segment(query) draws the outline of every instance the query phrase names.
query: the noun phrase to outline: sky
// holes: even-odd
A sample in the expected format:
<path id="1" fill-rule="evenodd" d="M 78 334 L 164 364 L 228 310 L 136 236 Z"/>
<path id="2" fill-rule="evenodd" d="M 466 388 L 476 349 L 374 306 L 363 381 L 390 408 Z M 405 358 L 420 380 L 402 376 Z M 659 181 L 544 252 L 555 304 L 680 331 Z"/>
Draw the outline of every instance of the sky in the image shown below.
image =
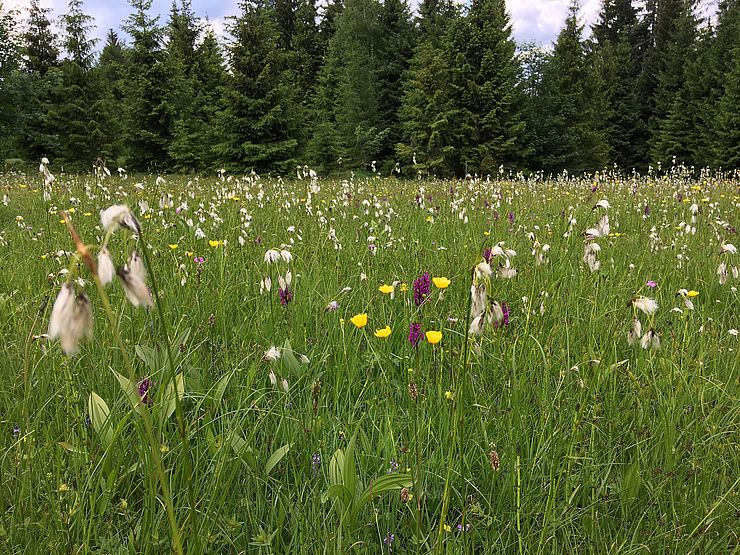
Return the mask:
<path id="1" fill-rule="evenodd" d="M 546 46 L 554 41 L 565 20 L 570 0 L 507 0 L 507 5 L 512 21 L 514 36 L 517 42 L 534 42 Z M 129 3 L 121 0 L 84 0 L 83 8 L 85 12 L 94 17 L 95 29 L 92 34 L 101 41 L 96 48 L 102 48 L 103 39 L 110 27 L 121 34 L 120 27 L 129 15 L 131 10 Z M 239 14 L 238 0 L 192 0 L 192 7 L 199 16 L 208 17 L 217 34 L 224 36 L 226 16 Z M 588 27 L 595 21 L 601 0 L 582 0 L 581 22 Z M 51 7 L 54 19 L 66 12 L 68 0 L 41 0 L 42 6 Z M 161 14 L 160 22 L 165 23 L 171 4 L 171 0 L 154 0 L 151 14 Z M 7 9 L 16 8 L 22 11 L 29 5 L 28 0 L 0 0 Z M 411 0 L 413 6 L 416 0 Z"/>

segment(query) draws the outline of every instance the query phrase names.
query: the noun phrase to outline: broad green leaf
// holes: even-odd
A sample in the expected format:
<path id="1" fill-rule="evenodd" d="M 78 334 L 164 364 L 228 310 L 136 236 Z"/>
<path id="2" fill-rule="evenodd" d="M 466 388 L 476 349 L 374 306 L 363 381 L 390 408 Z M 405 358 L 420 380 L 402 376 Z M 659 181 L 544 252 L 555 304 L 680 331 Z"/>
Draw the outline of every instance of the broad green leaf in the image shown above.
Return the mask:
<path id="1" fill-rule="evenodd" d="M 110 413 L 108 406 L 104 400 L 94 392 L 91 392 L 88 399 L 88 411 L 93 428 L 100 436 L 106 449 L 110 447 L 113 441 L 113 430 L 109 421 Z"/>
<path id="2" fill-rule="evenodd" d="M 176 386 L 171 380 L 166 389 L 163 406 L 164 410 L 162 420 L 162 424 L 173 414 L 176 409 L 176 394 L 182 400 L 184 393 L 184 381 L 183 374 L 181 373 L 176 375 L 175 380 Z"/>
<path id="3" fill-rule="evenodd" d="M 138 390 L 138 385 L 132 382 L 114 370 L 113 372 L 119 383 L 122 390 L 131 403 L 132 407 L 136 412 L 140 412 L 143 406 Z"/>
<path id="4" fill-rule="evenodd" d="M 288 452 L 292 446 L 292 444 L 286 444 L 278 449 L 270 456 L 265 465 L 265 475 L 269 475 L 271 471 L 282 459 Z"/>
<path id="5" fill-rule="evenodd" d="M 301 365 L 294 353 L 290 341 L 286 339 L 283 346 L 282 353 L 282 360 L 285 365 L 291 374 L 295 376 L 301 374 Z"/>
<path id="6" fill-rule="evenodd" d="M 411 487 L 412 483 L 412 477 L 406 474 L 388 474 L 377 479 L 368 486 L 359 497 L 356 502 L 353 511 L 355 516 L 374 496 L 378 496 L 384 493 L 395 490 L 399 490 L 405 487 Z"/>

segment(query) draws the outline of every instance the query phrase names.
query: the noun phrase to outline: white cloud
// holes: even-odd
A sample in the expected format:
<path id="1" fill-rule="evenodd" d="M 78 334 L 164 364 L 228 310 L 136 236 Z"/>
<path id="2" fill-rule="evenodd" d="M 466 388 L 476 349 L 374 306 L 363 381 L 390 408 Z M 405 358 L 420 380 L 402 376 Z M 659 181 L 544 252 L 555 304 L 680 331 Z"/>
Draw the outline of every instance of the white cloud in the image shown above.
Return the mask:
<path id="1" fill-rule="evenodd" d="M 547 45 L 554 41 L 564 24 L 570 4 L 570 0 L 507 0 L 507 7 L 511 16 L 515 38 L 520 42 L 534 42 Z M 589 35 L 590 27 L 596 19 L 600 4 L 600 0 L 586 0 L 583 4 L 580 11 L 580 22 L 585 25 L 584 34 Z"/>

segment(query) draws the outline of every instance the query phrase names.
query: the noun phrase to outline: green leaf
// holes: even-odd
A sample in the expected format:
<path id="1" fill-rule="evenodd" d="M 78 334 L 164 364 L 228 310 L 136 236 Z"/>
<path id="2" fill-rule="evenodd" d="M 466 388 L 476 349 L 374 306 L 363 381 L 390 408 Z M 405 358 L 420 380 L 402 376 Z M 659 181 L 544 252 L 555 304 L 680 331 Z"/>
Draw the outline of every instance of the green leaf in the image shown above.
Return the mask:
<path id="1" fill-rule="evenodd" d="M 172 381 L 169 382 L 165 392 L 164 401 L 164 405 L 163 403 L 164 410 L 162 418 L 162 424 L 173 414 L 176 409 L 176 395 L 182 400 L 184 393 L 184 381 L 183 374 L 181 373 L 175 376 L 176 390 L 175 385 Z"/>
<path id="2" fill-rule="evenodd" d="M 132 382 L 114 370 L 113 372 L 119 383 L 122 390 L 131 403 L 132 407 L 136 412 L 140 412 L 143 406 L 138 390 L 138 385 Z"/>
<path id="3" fill-rule="evenodd" d="M 256 461 L 252 449 L 242 437 L 238 430 L 233 430 L 229 436 L 229 443 L 234 451 L 241 460 L 251 468 L 255 469 Z"/>
<path id="4" fill-rule="evenodd" d="M 292 444 L 286 444 L 278 449 L 270 456 L 265 465 L 265 475 L 269 475 L 271 471 L 282 459 L 288 452 L 292 446 Z"/>
<path id="5" fill-rule="evenodd" d="M 109 421 L 110 413 L 108 406 L 104 400 L 94 392 L 91 392 L 88 399 L 88 411 L 93 428 L 100 436 L 106 449 L 110 447 L 113 441 L 113 430 Z"/>
<path id="6" fill-rule="evenodd" d="M 359 497 L 355 503 L 353 510 L 355 517 L 359 512 L 374 496 L 378 496 L 389 491 L 400 490 L 405 487 L 412 487 L 412 479 L 410 475 L 404 474 L 388 474 L 377 479 L 368 486 Z"/>
<path id="7" fill-rule="evenodd" d="M 285 365 L 290 373 L 295 376 L 301 374 L 301 365 L 295 355 L 290 342 L 288 339 L 286 339 L 283 346 L 282 351 L 282 360 Z"/>
<path id="8" fill-rule="evenodd" d="M 86 455 L 87 454 L 84 450 L 72 445 L 65 441 L 61 441 L 57 443 L 59 444 L 58 445 L 67 451 L 73 453 L 82 455 Z"/>
<path id="9" fill-rule="evenodd" d="M 342 512 L 351 506 L 352 499 L 352 495 L 347 488 L 340 484 L 336 484 L 329 487 L 322 495 L 321 501 L 324 503 L 330 499 L 338 499 L 342 506 Z"/>
<path id="10" fill-rule="evenodd" d="M 234 374 L 234 372 L 230 372 L 221 377 L 215 385 L 213 389 L 213 393 L 212 398 L 215 408 L 221 403 L 226 388 L 231 378 Z"/>

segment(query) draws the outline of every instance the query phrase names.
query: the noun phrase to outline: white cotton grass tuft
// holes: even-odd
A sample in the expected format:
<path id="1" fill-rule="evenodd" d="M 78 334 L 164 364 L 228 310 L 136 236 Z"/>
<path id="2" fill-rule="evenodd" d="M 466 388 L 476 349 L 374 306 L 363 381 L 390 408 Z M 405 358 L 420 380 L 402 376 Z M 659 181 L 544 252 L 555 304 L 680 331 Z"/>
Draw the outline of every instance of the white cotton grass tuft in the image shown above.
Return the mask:
<path id="1" fill-rule="evenodd" d="M 142 232 L 138 221 L 128 206 L 124 205 L 113 205 L 105 209 L 100 212 L 101 225 L 108 234 L 116 231 L 119 227 L 123 227 L 138 235 Z"/>
<path id="2" fill-rule="evenodd" d="M 627 336 L 628 344 L 632 346 L 641 338 L 642 334 L 642 327 L 641 322 L 637 317 L 633 318 L 631 326 Z"/>
<path id="3" fill-rule="evenodd" d="M 48 337 L 52 340 L 59 339 L 63 352 L 69 356 L 73 356 L 79 353 L 79 342 L 83 339 L 91 339 L 93 331 L 93 319 L 90 299 L 83 293 L 75 296 L 73 284 L 65 284 L 60 291 L 53 306 L 48 331 Z"/>
<path id="4" fill-rule="evenodd" d="M 652 328 L 641 338 L 641 345 L 643 349 L 652 349 L 656 350 L 660 348 L 660 340 L 658 335 Z"/>
<path id="5" fill-rule="evenodd" d="M 721 246 L 720 254 L 721 253 L 722 254 L 727 253 L 735 255 L 737 252 L 737 248 L 732 244 L 723 242 Z"/>
<path id="6" fill-rule="evenodd" d="M 270 249 L 265 252 L 264 259 L 265 263 L 269 264 L 273 264 L 279 261 L 281 256 L 279 251 L 274 249 Z"/>
<path id="7" fill-rule="evenodd" d="M 104 247 L 101 250 L 98 256 L 98 266 L 97 270 L 100 281 L 103 286 L 108 285 L 113 279 L 115 275 L 115 269 L 114 264 L 108 249 Z"/>
<path id="8" fill-rule="evenodd" d="M 145 282 L 139 274 L 133 271 L 128 267 L 125 266 L 117 270 L 117 274 L 127 297 L 134 307 L 152 307 L 153 301 Z"/>
<path id="9" fill-rule="evenodd" d="M 70 319 L 74 304 L 74 289 L 73 285 L 68 283 L 63 285 L 54 302 L 51 313 L 48 330 L 48 335 L 51 340 L 58 339 Z"/>
<path id="10" fill-rule="evenodd" d="M 653 299 L 643 296 L 639 296 L 632 300 L 632 303 L 635 308 L 641 311 L 648 316 L 656 313 L 659 307 L 658 303 Z"/>
<path id="11" fill-rule="evenodd" d="M 281 357 L 281 353 L 279 348 L 273 345 L 265 352 L 263 356 L 263 360 L 270 362 L 276 361 Z"/>

